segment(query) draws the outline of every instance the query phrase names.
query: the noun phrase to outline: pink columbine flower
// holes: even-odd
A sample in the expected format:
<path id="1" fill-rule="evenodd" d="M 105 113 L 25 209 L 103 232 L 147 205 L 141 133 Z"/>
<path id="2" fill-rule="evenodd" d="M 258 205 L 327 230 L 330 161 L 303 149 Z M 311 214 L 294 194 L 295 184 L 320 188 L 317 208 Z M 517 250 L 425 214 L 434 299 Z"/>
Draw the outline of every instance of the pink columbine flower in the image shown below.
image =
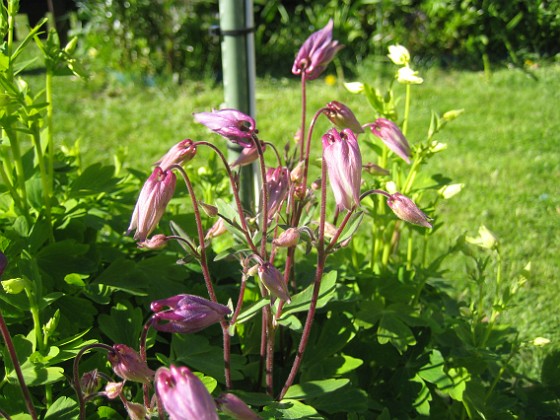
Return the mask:
<path id="1" fill-rule="evenodd" d="M 125 380 L 143 383 L 149 383 L 154 375 L 154 373 L 141 358 L 139 354 L 131 348 L 123 344 L 115 344 L 112 351 L 109 351 L 107 356 L 112 368 L 116 375 Z"/>
<path id="2" fill-rule="evenodd" d="M 291 72 L 295 75 L 305 74 L 307 80 L 312 80 L 317 78 L 325 69 L 332 60 L 338 51 L 343 48 L 336 40 L 332 41 L 333 21 L 331 18 L 325 27 L 309 36 L 300 49 L 295 59 Z"/>
<path id="3" fill-rule="evenodd" d="M 330 121 L 340 130 L 347 128 L 351 129 L 355 134 L 363 133 L 364 131 L 361 125 L 357 119 L 352 111 L 345 105 L 337 101 L 331 101 L 326 107 L 325 114 Z"/>
<path id="4" fill-rule="evenodd" d="M 410 163 L 410 158 L 411 154 L 410 147 L 406 138 L 398 126 L 393 122 L 384 118 L 378 118 L 375 122 L 367 125 L 375 136 L 381 139 L 388 148 L 401 158 L 408 163 Z"/>
<path id="5" fill-rule="evenodd" d="M 257 420 L 261 418 L 258 415 L 250 409 L 248 405 L 235 395 L 230 393 L 226 393 L 221 395 L 215 400 L 220 410 L 234 419 L 239 420 Z"/>
<path id="6" fill-rule="evenodd" d="M 172 146 L 169 150 L 156 164 L 158 166 L 164 171 L 168 170 L 171 166 L 176 165 L 180 165 L 189 161 L 196 155 L 197 149 L 193 141 L 189 139 L 186 139 Z"/>
<path id="7" fill-rule="evenodd" d="M 269 168 L 266 174 L 265 184 L 268 192 L 268 218 L 271 219 L 280 210 L 289 190 L 290 178 L 290 172 L 288 168 L 285 167 Z"/>
<path id="8" fill-rule="evenodd" d="M 429 218 L 423 213 L 411 199 L 402 194 L 397 192 L 398 193 L 391 194 L 387 201 L 388 206 L 392 209 L 396 216 L 405 221 L 412 224 L 428 228 L 432 228 L 432 226 L 429 222 Z"/>
<path id="9" fill-rule="evenodd" d="M 172 420 L 218 420 L 215 403 L 205 386 L 187 367 L 177 367 L 172 365 L 168 368 L 162 367 L 157 370 L 155 378 L 156 391 L 162 403 L 165 410 L 169 415 Z"/>
<path id="10" fill-rule="evenodd" d="M 214 110 L 211 112 L 202 112 L 193 114 L 196 121 L 204 125 L 211 130 L 224 137 L 234 143 L 246 148 L 254 146 L 253 139 L 257 133 L 255 120 L 251 117 L 235 109 L 223 109 L 221 110 Z"/>
<path id="11" fill-rule="evenodd" d="M 194 333 L 223 320 L 224 316 L 231 312 L 228 307 L 208 300 L 198 296 L 184 294 L 180 294 L 172 297 L 155 301 L 151 303 L 151 310 L 155 312 L 152 318 L 152 326 L 159 331 L 175 333 Z"/>
<path id="12" fill-rule="evenodd" d="M 144 242 L 149 234 L 154 230 L 164 213 L 167 205 L 173 196 L 176 183 L 176 177 L 172 171 L 164 171 L 160 167 L 156 167 L 142 188 L 130 222 L 127 234 L 135 230 L 134 239 L 140 242 Z"/>
<path id="13" fill-rule="evenodd" d="M 345 209 L 350 210 L 359 204 L 362 164 L 362 158 L 356 137 L 350 129 L 345 129 L 340 132 L 333 128 L 328 131 L 322 138 L 323 148 L 323 157 L 326 163 L 330 184 L 334 194 L 337 207 L 340 210 Z"/>
<path id="14" fill-rule="evenodd" d="M 265 262 L 259 265 L 257 269 L 258 275 L 261 282 L 266 288 L 270 293 L 273 296 L 289 303 L 291 301 L 284 278 L 281 272 L 277 269 L 269 262 Z"/>

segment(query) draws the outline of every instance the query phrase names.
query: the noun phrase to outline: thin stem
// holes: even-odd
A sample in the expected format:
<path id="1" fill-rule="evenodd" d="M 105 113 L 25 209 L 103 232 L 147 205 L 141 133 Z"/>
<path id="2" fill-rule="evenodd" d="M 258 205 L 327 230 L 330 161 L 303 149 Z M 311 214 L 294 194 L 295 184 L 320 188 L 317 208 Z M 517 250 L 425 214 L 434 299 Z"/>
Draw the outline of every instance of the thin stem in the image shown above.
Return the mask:
<path id="1" fill-rule="evenodd" d="M 327 108 L 320 108 L 314 115 L 310 124 L 309 129 L 307 133 L 305 154 L 303 159 L 304 161 L 304 167 L 303 180 L 302 185 L 306 186 L 307 184 L 310 153 L 312 134 L 317 121 L 319 117 Z"/>
<path id="2" fill-rule="evenodd" d="M 43 188 L 43 195 L 47 225 L 49 226 L 49 231 L 50 241 L 54 243 L 54 238 L 52 228 L 51 198 L 52 194 L 52 183 L 50 182 L 49 171 L 51 170 L 45 167 L 45 162 L 42 150 L 39 130 L 34 125 L 33 129 L 33 133 L 32 137 L 35 148 L 36 157 L 38 162 L 41 179 L 41 183 Z"/>
<path id="3" fill-rule="evenodd" d="M 20 364 L 18 360 L 16 351 L 8 329 L 2 314 L 0 311 L 0 330 L 11 360 L 19 382 L 21 391 L 22 391 L 27 408 L 28 412 L 33 420 L 37 420 L 37 415 L 33 404 L 31 395 L 27 386 L 24 379 Z"/>
<path id="4" fill-rule="evenodd" d="M 200 258 L 199 262 L 201 267 L 207 290 L 210 298 L 213 302 L 218 303 L 212 282 L 207 260 L 206 250 L 204 238 L 204 234 L 200 212 L 194 189 L 190 180 L 185 170 L 179 165 L 173 165 L 172 168 L 177 169 L 181 174 L 187 187 L 192 202 L 199 242 L 200 254 Z M 229 349 L 229 345 L 226 345 L 229 338 L 228 325 L 226 321 L 221 321 L 220 323 L 222 330 L 224 345 L 224 372 L 226 385 L 227 389 L 231 387 L 230 356 Z"/>
<path id="5" fill-rule="evenodd" d="M 251 238 L 247 224 L 244 215 L 244 211 L 242 203 L 239 196 L 239 191 L 236 184 L 235 179 L 226 158 L 222 152 L 215 146 L 211 143 L 204 141 L 194 142 L 194 146 L 204 145 L 209 147 L 216 152 L 224 164 L 224 166 L 228 175 L 232 189 L 234 198 L 238 211 L 240 218 L 240 223 L 246 240 L 248 245 L 254 253 L 258 254 L 258 250 Z"/>
<path id="6" fill-rule="evenodd" d="M 345 227 L 353 213 L 354 213 L 355 207 L 354 207 L 349 211 L 348 211 L 343 220 L 341 224 L 337 230 L 331 241 L 327 247 L 325 252 L 328 254 L 336 244 Z"/>
<path id="7" fill-rule="evenodd" d="M 79 363 L 83 355 L 87 351 L 94 348 L 100 348 L 104 349 L 108 351 L 112 351 L 114 349 L 112 347 L 105 344 L 100 343 L 96 343 L 85 346 L 79 351 L 74 360 L 73 367 L 73 376 L 74 388 L 78 399 L 79 407 L 80 412 L 79 417 L 80 420 L 85 420 L 86 416 L 85 405 L 85 400 L 81 388 L 79 373 Z"/>
<path id="8" fill-rule="evenodd" d="M 262 234 L 260 246 L 260 255 L 263 260 L 266 260 L 267 229 L 268 225 L 268 208 L 269 194 L 268 189 L 266 183 L 266 167 L 264 159 L 264 155 L 263 150 L 258 139 L 254 141 L 255 146 L 256 146 L 259 158 L 259 166 L 261 173 L 261 179 L 263 180 L 262 197 L 262 219 L 261 230 Z"/>
<path id="9" fill-rule="evenodd" d="M 146 347 L 147 340 L 147 336 L 150 328 L 152 324 L 152 316 L 144 325 L 141 335 L 139 345 L 139 349 L 141 358 L 143 362 L 147 363 L 147 345 Z M 143 387 L 143 391 L 144 405 L 148 408 L 150 403 L 149 392 L 149 384 L 144 382 Z"/>
<path id="10" fill-rule="evenodd" d="M 324 242 L 324 234 L 326 218 L 326 182 L 321 182 L 321 189 L 320 215 L 317 250 L 317 263 L 312 298 L 300 341 L 294 361 L 290 372 L 278 399 L 281 400 L 284 396 L 289 388 L 293 383 L 300 367 L 310 334 L 315 314 L 320 287 L 323 274 L 326 257 Z M 323 157 L 321 166 L 323 181 L 327 177 L 325 160 Z"/>
<path id="11" fill-rule="evenodd" d="M 302 71 L 301 76 L 302 105 L 302 111 L 300 131 L 300 161 L 304 159 L 304 144 L 303 137 L 305 132 L 306 120 L 306 79 L 305 75 L 306 75 L 305 71 Z"/>

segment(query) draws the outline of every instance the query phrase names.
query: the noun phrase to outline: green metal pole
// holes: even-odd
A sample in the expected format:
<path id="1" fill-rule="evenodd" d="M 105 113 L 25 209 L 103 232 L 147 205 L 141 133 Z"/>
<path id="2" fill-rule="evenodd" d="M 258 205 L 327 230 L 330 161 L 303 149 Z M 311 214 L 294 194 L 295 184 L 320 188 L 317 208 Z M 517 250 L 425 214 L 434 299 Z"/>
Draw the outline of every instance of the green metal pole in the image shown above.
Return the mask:
<path id="1" fill-rule="evenodd" d="M 254 37 L 253 32 L 254 24 L 252 0 L 219 0 L 222 58 L 223 78 L 225 102 L 226 108 L 234 108 L 255 118 L 255 68 Z M 239 168 L 241 198 L 245 208 L 256 210 L 256 191 L 258 191 L 258 172 L 254 164 Z M 228 158 L 233 162 L 239 155 L 242 149 L 237 146 L 228 144 Z"/>

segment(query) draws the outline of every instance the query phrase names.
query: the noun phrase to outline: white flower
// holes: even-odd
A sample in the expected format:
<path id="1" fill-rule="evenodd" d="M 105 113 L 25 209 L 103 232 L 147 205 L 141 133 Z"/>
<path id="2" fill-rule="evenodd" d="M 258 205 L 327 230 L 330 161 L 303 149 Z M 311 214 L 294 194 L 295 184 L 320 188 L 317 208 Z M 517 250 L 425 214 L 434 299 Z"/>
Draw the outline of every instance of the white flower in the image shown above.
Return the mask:
<path id="1" fill-rule="evenodd" d="M 498 240 L 496 236 L 485 226 L 481 225 L 478 231 L 478 237 L 466 237 L 467 242 L 482 248 L 489 249 L 489 250 L 494 249 L 498 246 Z"/>
<path id="2" fill-rule="evenodd" d="M 345 81 L 344 85 L 347 90 L 352 93 L 357 94 L 362 92 L 363 90 L 364 92 L 364 84 L 360 82 L 352 82 L 346 83 Z"/>
<path id="3" fill-rule="evenodd" d="M 394 64 L 406 66 L 410 61 L 410 54 L 408 50 L 404 46 L 396 44 L 398 45 L 391 45 L 388 47 L 389 51 L 388 57 Z"/>
<path id="4" fill-rule="evenodd" d="M 402 84 L 422 84 L 424 79 L 418 76 L 418 72 L 414 70 L 407 66 L 404 67 L 402 67 L 398 70 L 397 77 L 397 81 Z"/>
<path id="5" fill-rule="evenodd" d="M 444 199 L 448 199 L 454 196 L 460 192 L 463 188 L 464 184 L 460 183 L 458 184 L 454 184 L 446 185 L 439 189 L 438 192 Z"/>

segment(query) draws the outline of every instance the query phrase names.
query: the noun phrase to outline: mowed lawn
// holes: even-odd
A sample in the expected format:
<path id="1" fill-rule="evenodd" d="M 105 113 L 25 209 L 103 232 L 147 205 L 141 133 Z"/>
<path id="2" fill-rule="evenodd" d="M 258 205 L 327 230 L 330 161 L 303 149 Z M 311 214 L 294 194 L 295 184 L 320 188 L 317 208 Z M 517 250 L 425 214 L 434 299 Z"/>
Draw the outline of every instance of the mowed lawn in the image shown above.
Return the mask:
<path id="1" fill-rule="evenodd" d="M 496 68 L 489 81 L 482 72 L 431 70 L 422 72 L 426 83 L 413 88 L 409 141 L 413 144 L 427 134 L 432 109 L 440 114 L 452 109 L 464 109 L 463 114 L 444 129 L 435 139 L 448 145 L 447 150 L 434 158 L 423 170 L 429 174 L 442 174 L 466 186 L 460 194 L 445 202 L 437 211 L 445 226 L 433 236 L 439 250 L 445 250 L 460 234 L 476 235 L 479 225 L 484 224 L 500 238 L 506 268 L 504 272 L 506 281 L 531 261 L 531 276 L 514 301 L 516 305 L 504 316 L 521 330 L 521 338 L 528 341 L 540 336 L 551 339 L 548 349 L 560 348 L 560 185 L 560 65 L 548 65 L 531 69 L 536 79 L 519 69 Z M 193 121 L 191 113 L 219 107 L 223 100 L 223 92 L 219 83 L 192 82 L 179 86 L 170 85 L 143 87 L 110 79 L 108 84 L 94 77 L 88 84 L 66 77 L 55 80 L 55 120 L 56 142 L 70 146 L 79 138 L 84 164 L 100 161 L 111 163 L 113 154 L 126 152 L 125 166 L 146 171 L 171 145 L 185 138 L 219 140 Z M 285 79 L 260 79 L 257 84 L 257 123 L 263 139 L 274 142 L 281 147 L 292 139 L 300 120 L 299 82 L 287 73 Z M 362 123 L 373 121 L 375 117 L 364 97 L 349 94 L 340 82 L 330 87 L 321 79 L 309 84 L 309 112 L 333 100 L 344 102 L 352 108 Z M 527 345 L 521 362 L 530 375 L 538 375 L 540 362 L 545 351 Z M 456 256 L 448 264 L 448 277 L 461 285 L 465 282 L 465 259 Z M 389 85 L 389 78 L 379 76 L 372 66 L 363 68 L 362 74 L 348 81 L 360 80 L 381 87 Z M 320 143 L 317 139 L 314 153 L 320 153 Z M 404 89 L 397 87 L 397 95 L 404 95 Z M 375 159 L 366 155 L 364 161 Z"/>

